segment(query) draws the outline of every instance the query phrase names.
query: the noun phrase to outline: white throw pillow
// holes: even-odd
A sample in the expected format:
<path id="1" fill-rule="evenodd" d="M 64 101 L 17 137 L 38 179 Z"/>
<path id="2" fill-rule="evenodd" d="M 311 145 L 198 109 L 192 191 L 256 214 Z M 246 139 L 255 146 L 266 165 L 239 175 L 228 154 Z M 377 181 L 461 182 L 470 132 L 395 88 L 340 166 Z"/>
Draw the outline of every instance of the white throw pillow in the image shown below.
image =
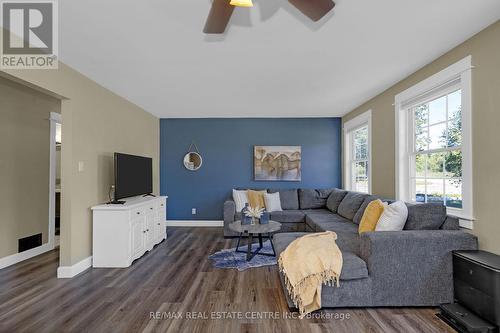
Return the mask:
<path id="1" fill-rule="evenodd" d="M 384 202 L 384 210 L 378 221 L 376 226 L 375 231 L 402 231 L 406 223 L 408 215 L 408 209 L 406 205 L 403 201 L 397 201 L 389 205 Z"/>
<path id="2" fill-rule="evenodd" d="M 248 198 L 247 190 L 237 190 L 233 189 L 233 199 L 236 205 L 236 212 L 241 212 L 242 210 L 249 201 Z"/>
<path id="3" fill-rule="evenodd" d="M 275 192 L 277 193 L 264 193 L 264 198 L 266 207 L 266 211 L 271 212 L 282 211 L 279 192 Z"/>

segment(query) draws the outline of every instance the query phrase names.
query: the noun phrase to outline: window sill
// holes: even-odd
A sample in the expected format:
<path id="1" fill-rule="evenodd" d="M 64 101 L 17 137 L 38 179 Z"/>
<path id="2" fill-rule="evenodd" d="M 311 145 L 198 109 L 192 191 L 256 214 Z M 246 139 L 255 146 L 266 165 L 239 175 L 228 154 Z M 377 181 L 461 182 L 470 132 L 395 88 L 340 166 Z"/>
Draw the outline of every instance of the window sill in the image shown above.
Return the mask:
<path id="1" fill-rule="evenodd" d="M 473 230 L 474 228 L 474 221 L 468 220 L 466 220 L 460 219 L 459 222 L 460 229 L 461 228 L 469 230 Z"/>
<path id="2" fill-rule="evenodd" d="M 474 223 L 476 219 L 472 216 L 468 214 L 463 212 L 462 210 L 450 208 L 447 208 L 447 214 L 450 215 L 455 216 L 459 218 L 459 223 L 460 227 L 465 229 L 472 230 L 473 230 L 474 226 Z"/>
<path id="3" fill-rule="evenodd" d="M 463 220 L 471 221 L 472 222 L 476 220 L 472 215 L 468 214 L 462 210 L 460 209 L 451 208 L 447 207 L 447 214 L 450 215 L 455 216 Z"/>

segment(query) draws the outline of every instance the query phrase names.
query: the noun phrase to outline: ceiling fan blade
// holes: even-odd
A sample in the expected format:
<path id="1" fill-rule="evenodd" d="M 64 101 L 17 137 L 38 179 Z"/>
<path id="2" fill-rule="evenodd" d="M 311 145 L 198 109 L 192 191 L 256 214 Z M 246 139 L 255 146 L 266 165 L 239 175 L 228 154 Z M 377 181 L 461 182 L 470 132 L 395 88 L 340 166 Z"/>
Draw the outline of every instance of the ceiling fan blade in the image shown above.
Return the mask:
<path id="1" fill-rule="evenodd" d="M 289 0 L 289 2 L 305 15 L 314 21 L 318 21 L 323 17 L 335 7 L 335 3 L 331 0 Z"/>
<path id="2" fill-rule="evenodd" d="M 203 32 L 209 34 L 220 34 L 224 33 L 232 14 L 235 6 L 230 5 L 228 0 L 213 0 L 212 6 L 205 25 Z"/>

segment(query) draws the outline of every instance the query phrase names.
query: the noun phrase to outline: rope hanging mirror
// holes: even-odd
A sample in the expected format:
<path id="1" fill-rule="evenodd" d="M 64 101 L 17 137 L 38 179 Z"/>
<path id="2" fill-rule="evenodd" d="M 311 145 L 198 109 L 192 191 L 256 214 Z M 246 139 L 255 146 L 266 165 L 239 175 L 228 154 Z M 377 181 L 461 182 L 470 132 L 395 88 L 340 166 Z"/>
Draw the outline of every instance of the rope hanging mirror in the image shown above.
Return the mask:
<path id="1" fill-rule="evenodd" d="M 192 171 L 196 171 L 200 169 L 202 165 L 203 161 L 202 157 L 199 150 L 197 146 L 193 141 L 189 146 L 188 151 L 184 157 L 183 162 L 184 165 L 186 169 Z"/>

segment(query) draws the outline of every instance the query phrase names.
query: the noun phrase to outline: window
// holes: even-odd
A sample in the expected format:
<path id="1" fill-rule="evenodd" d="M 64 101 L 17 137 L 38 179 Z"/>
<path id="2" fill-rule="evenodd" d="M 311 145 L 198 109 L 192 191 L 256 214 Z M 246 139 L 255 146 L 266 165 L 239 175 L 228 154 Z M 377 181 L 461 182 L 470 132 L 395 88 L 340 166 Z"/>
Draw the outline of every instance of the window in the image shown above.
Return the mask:
<path id="1" fill-rule="evenodd" d="M 344 182 L 345 188 L 349 190 L 367 193 L 371 193 L 371 181 L 370 177 L 371 171 L 371 160 L 370 156 L 371 152 L 371 111 L 369 111 L 349 121 L 344 124 L 345 159 L 345 177 Z"/>
<path id="2" fill-rule="evenodd" d="M 417 202 L 437 202 L 442 203 L 448 207 L 463 209 L 462 176 L 462 155 L 461 140 L 462 136 L 461 119 L 461 88 L 448 94 L 438 97 L 409 109 L 412 119 L 412 137 L 414 142 L 410 156 L 410 163 L 411 173 L 410 177 L 411 199 Z"/>
<path id="3" fill-rule="evenodd" d="M 471 59 L 469 57 L 396 96 L 396 122 L 397 186 L 397 198 L 414 202 L 432 202 L 444 204 L 450 213 L 467 220 L 472 220 L 472 162 L 470 129 Z"/>

